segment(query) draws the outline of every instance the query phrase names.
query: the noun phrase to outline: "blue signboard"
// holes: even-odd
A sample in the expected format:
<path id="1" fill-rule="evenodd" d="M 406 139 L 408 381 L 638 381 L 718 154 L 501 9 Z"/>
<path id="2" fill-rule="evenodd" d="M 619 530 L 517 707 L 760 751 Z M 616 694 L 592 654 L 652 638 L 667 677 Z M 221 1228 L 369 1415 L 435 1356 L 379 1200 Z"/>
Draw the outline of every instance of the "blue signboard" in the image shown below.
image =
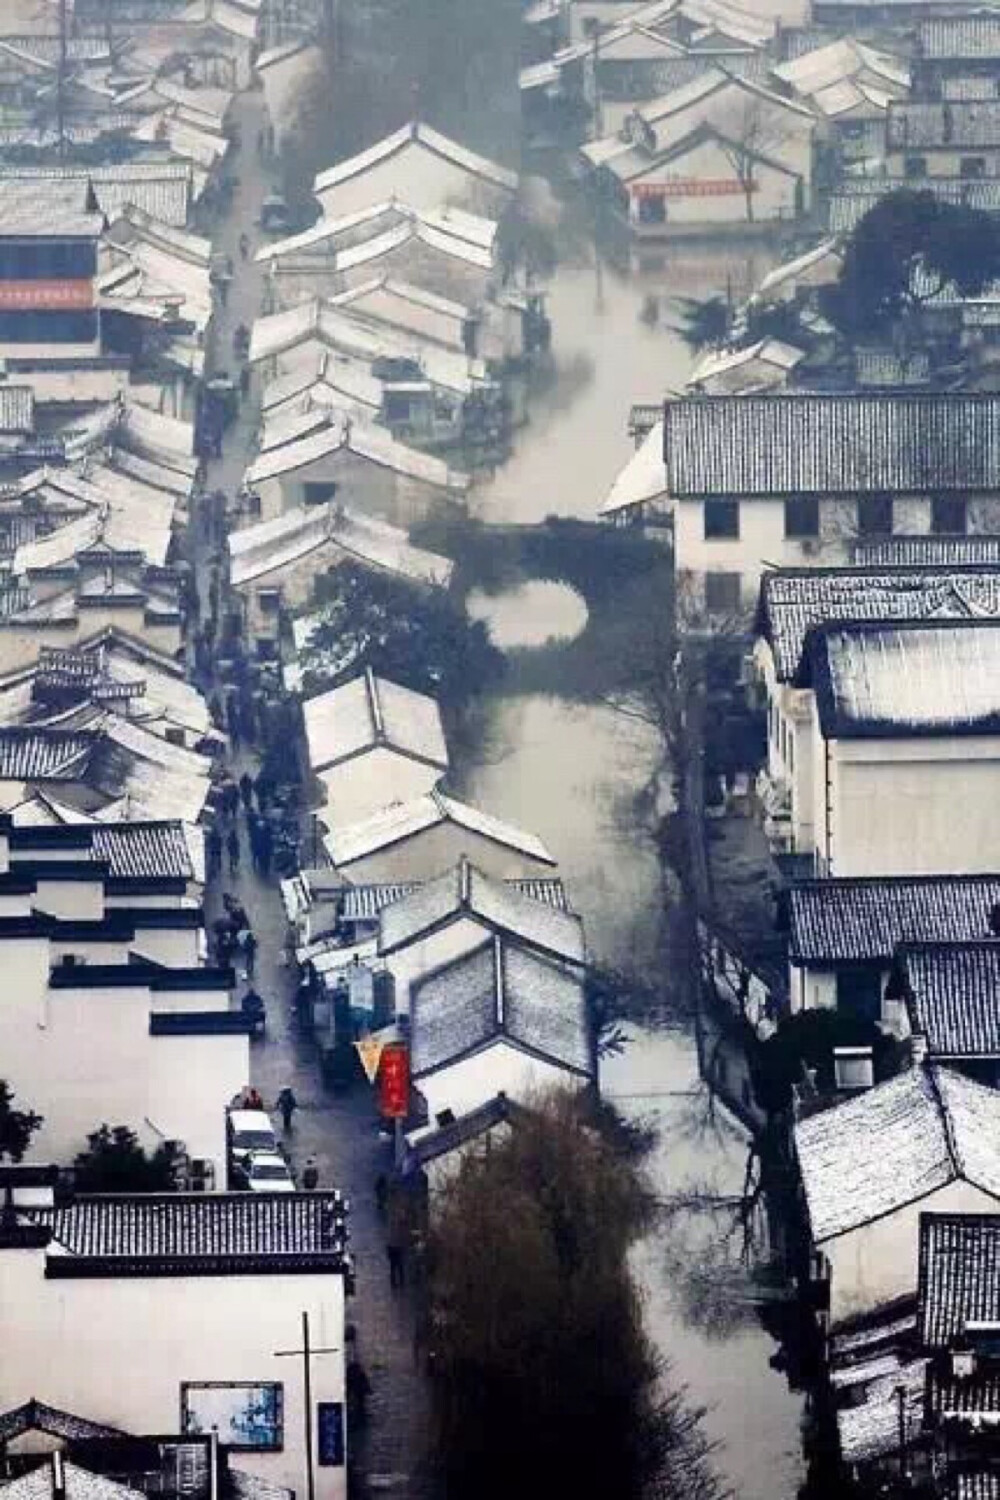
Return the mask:
<path id="1" fill-rule="evenodd" d="M 320 1466 L 340 1467 L 345 1464 L 344 1408 L 342 1402 L 319 1402 L 317 1406 L 318 1460 Z"/>

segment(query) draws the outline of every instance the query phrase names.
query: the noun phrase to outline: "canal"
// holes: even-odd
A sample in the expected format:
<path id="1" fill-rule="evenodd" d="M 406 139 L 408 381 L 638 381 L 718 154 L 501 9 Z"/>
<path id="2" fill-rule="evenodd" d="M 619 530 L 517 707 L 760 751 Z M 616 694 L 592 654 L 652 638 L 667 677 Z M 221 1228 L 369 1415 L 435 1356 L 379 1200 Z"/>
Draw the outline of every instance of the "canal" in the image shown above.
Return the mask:
<path id="1" fill-rule="evenodd" d="M 482 750 L 461 771 L 461 788 L 472 800 L 542 836 L 558 859 L 572 903 L 585 919 L 591 954 L 598 962 L 631 971 L 662 961 L 662 883 L 643 796 L 658 766 L 658 746 L 651 728 L 606 708 L 559 695 L 501 693 L 492 701 Z M 662 317 L 652 328 L 644 314 L 652 297 L 667 303 L 671 289 L 683 282 L 686 295 L 711 294 L 748 265 L 733 256 L 711 260 L 690 249 L 654 273 L 626 276 L 605 267 L 599 280 L 592 264 L 559 267 L 550 294 L 556 377 L 539 395 L 508 463 L 475 491 L 475 509 L 484 520 L 531 522 L 553 515 L 591 518 L 632 449 L 626 426 L 631 402 L 656 399 L 684 384 L 693 355 Z M 722 1479 L 743 1500 L 791 1500 L 803 1476 L 800 1451 L 801 1402 L 770 1364 L 777 1348 L 750 1305 L 737 1305 L 725 1286 L 701 1285 L 692 1273 L 708 1263 L 724 1283 L 734 1215 L 695 1208 L 677 1213 L 636 1250 L 636 1269 L 645 1292 L 648 1331 L 693 1405 L 706 1408 L 705 1431 L 718 1446 L 714 1461 Z M 740 1193 L 747 1141 L 724 1117 L 712 1116 L 699 1082 L 694 1039 L 683 1032 L 628 1028 L 626 1049 L 602 1065 L 602 1087 L 625 1115 L 655 1127 L 657 1137 L 647 1165 L 658 1197 Z M 521 589 L 517 640 L 544 642 L 552 632 L 550 597 Z M 501 598 L 497 622 L 510 629 Z"/>

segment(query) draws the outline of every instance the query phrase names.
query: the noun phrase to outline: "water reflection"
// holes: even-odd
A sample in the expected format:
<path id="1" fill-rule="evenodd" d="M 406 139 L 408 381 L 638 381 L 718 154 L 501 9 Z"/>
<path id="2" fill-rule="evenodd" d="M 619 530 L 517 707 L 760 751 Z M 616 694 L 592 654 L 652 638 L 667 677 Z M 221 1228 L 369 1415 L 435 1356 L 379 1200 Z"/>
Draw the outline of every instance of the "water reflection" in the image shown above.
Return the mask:
<path id="1" fill-rule="evenodd" d="M 472 590 L 466 600 L 467 613 L 475 620 L 483 620 L 488 624 L 492 641 L 500 649 L 505 651 L 543 645 L 549 642 L 571 640 L 581 634 L 587 623 L 587 607 L 581 595 L 568 585 L 546 580 L 534 580 L 498 595 L 490 595 L 479 589 Z"/>

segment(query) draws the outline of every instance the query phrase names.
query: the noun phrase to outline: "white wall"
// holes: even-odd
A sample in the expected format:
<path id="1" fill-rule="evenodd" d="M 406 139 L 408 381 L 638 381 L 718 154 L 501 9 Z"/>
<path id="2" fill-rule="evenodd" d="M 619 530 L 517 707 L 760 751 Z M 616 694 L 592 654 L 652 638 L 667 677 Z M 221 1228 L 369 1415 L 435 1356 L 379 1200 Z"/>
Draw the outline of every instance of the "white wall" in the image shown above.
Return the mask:
<path id="1" fill-rule="evenodd" d="M 896 1298 L 915 1294 L 917 1287 L 917 1265 L 920 1213 L 1000 1213 L 1000 1202 L 967 1183 L 958 1181 L 885 1217 L 819 1245 L 831 1266 L 830 1309 L 831 1328 L 848 1317 L 871 1312 Z"/>
<path id="2" fill-rule="evenodd" d="M 150 927 L 137 929 L 131 948 L 142 956 L 170 967 L 192 967 L 198 964 L 202 958 L 203 933 L 193 928 L 178 928 L 174 929 Z"/>
<path id="3" fill-rule="evenodd" d="M 342 827 L 365 820 L 395 803 L 410 801 L 432 790 L 445 773 L 443 769 L 405 756 L 387 747 L 378 747 L 317 773 L 326 793 L 326 804 L 321 815 L 329 827 Z"/>
<path id="4" fill-rule="evenodd" d="M 149 1030 L 150 994 L 137 976 L 134 987 L 49 989 L 49 946 L 46 939 L 10 939 L 3 944 L 4 999 L 0 1009 L 0 1055 L 4 1076 L 21 1100 L 44 1116 L 44 1123 L 33 1138 L 29 1159 L 69 1164 L 85 1145 L 86 1135 L 104 1123 L 134 1128 L 148 1149 L 165 1137 L 184 1140 L 191 1155 L 205 1157 L 215 1162 L 217 1183 L 225 1182 L 225 1106 L 249 1078 L 249 1039 L 245 1036 L 152 1037 Z M 214 994 L 187 991 L 187 1010 L 210 1008 Z M 163 1010 L 172 1009 L 169 996 L 154 1006 Z"/>
<path id="5" fill-rule="evenodd" d="M 510 200 L 510 193 L 495 187 L 420 145 L 412 142 L 387 159 L 318 195 L 325 217 L 341 217 L 393 198 L 419 209 L 432 210 L 450 204 L 493 218 Z"/>
<path id="6" fill-rule="evenodd" d="M 585 1087 L 587 1080 L 521 1051 L 501 1039 L 483 1050 L 415 1082 L 427 1102 L 429 1122 L 447 1108 L 458 1116 L 480 1107 L 501 1092 L 517 1102 L 526 1102 L 536 1094 L 555 1088 Z"/>
<path id="7" fill-rule="evenodd" d="M 302 1360 L 275 1357 L 275 1351 L 301 1349 L 301 1313 L 309 1312 L 312 1346 L 344 1350 L 344 1302 L 342 1277 L 334 1275 L 286 1275 L 132 1279 L 44 1280 L 44 1251 L 0 1251 L 0 1306 L 4 1311 L 4 1357 L 0 1362 L 0 1409 L 8 1410 L 32 1398 L 133 1433 L 178 1431 L 182 1381 L 280 1381 L 284 1388 L 284 1449 L 280 1453 L 234 1454 L 235 1465 L 275 1483 L 306 1494 Z M 317 1355 L 311 1364 L 314 1402 L 344 1400 L 344 1354 Z M 345 1469 L 315 1467 L 318 1500 L 339 1500 L 346 1495 Z"/>
<path id="8" fill-rule="evenodd" d="M 687 179 L 702 183 L 724 183 L 732 186 L 732 192 L 694 193 L 684 196 L 670 196 L 665 199 L 666 219 L 662 227 L 668 234 L 671 227 L 742 225 L 748 222 L 747 201 L 732 159 L 716 140 L 709 139 L 682 157 L 675 158 L 643 175 L 640 182 L 645 186 Z M 754 172 L 756 188 L 752 195 L 753 222 L 796 218 L 796 176 L 759 163 Z M 807 206 L 811 166 L 808 132 L 802 132 L 803 148 L 779 151 L 802 179 L 802 205 Z M 630 192 L 629 218 L 633 224 L 648 230 L 655 227 L 639 219 L 639 194 Z"/>
<path id="9" fill-rule="evenodd" d="M 393 979 L 396 1014 L 409 1014 L 411 1009 L 410 996 L 411 986 L 431 971 L 479 947 L 490 934 L 487 928 L 469 916 L 459 916 L 438 931 L 387 956 L 385 964 Z"/>
<path id="10" fill-rule="evenodd" d="M 956 874 L 995 870 L 1000 842 L 1000 737 L 969 737 L 835 741 L 829 743 L 830 817 L 829 858 L 825 873 L 832 875 Z M 818 855 L 825 860 L 828 846 L 819 842 L 825 802 L 823 775 L 815 773 Z"/>

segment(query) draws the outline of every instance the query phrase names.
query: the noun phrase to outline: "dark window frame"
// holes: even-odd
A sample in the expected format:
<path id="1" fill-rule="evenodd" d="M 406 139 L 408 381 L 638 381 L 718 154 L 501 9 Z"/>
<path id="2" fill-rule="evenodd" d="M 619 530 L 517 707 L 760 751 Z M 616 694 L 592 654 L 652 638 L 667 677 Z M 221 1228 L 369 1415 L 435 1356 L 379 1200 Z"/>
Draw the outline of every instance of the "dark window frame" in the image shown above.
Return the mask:
<path id="1" fill-rule="evenodd" d="M 964 536 L 968 534 L 968 497 L 963 494 L 942 494 L 931 496 L 931 514 L 930 529 L 932 535 L 943 536 Z M 959 525 L 949 524 L 952 520 L 960 521 Z"/>
<path id="2" fill-rule="evenodd" d="M 815 496 L 806 495 L 787 498 L 784 503 L 784 534 L 786 539 L 795 540 L 814 540 L 820 537 L 820 528 L 819 498 Z"/>
<path id="3" fill-rule="evenodd" d="M 893 535 L 894 527 L 894 517 L 893 496 L 886 492 L 875 492 L 870 494 L 859 496 L 857 504 L 857 532 L 860 537 L 888 537 Z"/>
<path id="4" fill-rule="evenodd" d="M 706 541 L 740 539 L 740 504 L 738 500 L 709 498 L 703 502 L 703 536 Z"/>
<path id="5" fill-rule="evenodd" d="M 719 571 L 705 573 L 705 606 L 708 614 L 725 614 L 738 612 L 742 603 L 742 574 L 734 571 Z M 724 584 L 727 597 L 713 600 L 711 596 L 713 589 L 722 589 Z"/>

